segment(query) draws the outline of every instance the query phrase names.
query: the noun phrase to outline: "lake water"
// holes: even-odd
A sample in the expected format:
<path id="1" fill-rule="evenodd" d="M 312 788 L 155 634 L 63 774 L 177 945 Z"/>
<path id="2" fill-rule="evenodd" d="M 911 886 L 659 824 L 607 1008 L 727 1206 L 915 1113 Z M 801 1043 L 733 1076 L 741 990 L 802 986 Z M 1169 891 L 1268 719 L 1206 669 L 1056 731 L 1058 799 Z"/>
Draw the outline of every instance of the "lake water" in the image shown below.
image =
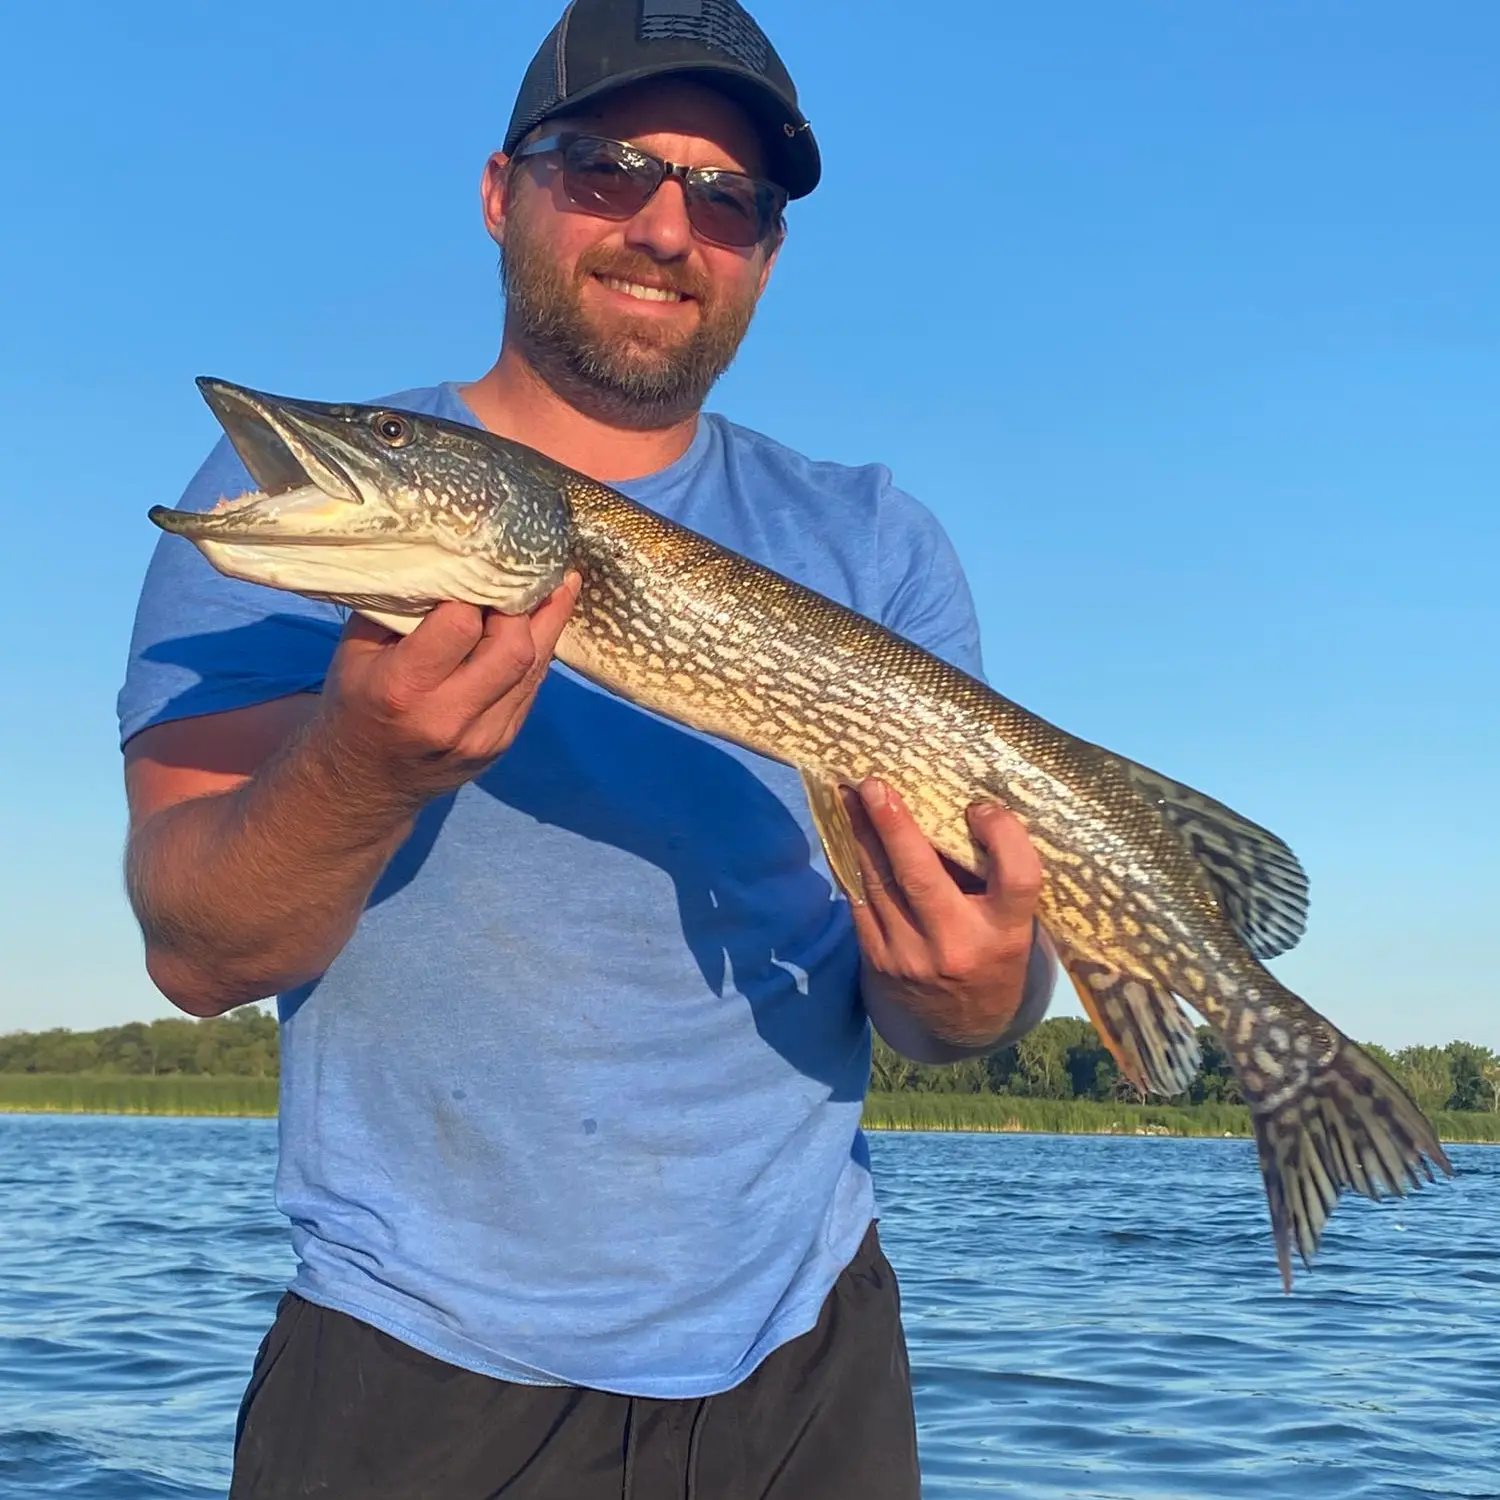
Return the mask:
<path id="1" fill-rule="evenodd" d="M 994 1495 L 1099 1500 L 1322 1500 L 1500 1496 L 1500 1148 L 1455 1148 L 1459 1179 L 1399 1205 L 1341 1204 L 1314 1273 L 1301 1275 L 1293 1298 L 1280 1295 L 1251 1148 L 1247 1142 L 1028 1136 L 884 1135 L 872 1138 L 887 1251 L 900 1273 L 916 1382 L 927 1500 Z M 291 1266 L 282 1223 L 269 1205 L 275 1135 L 272 1121 L 0 1116 L 0 1495 L 79 1500 L 202 1500 L 224 1494 L 235 1409 L 254 1350 Z"/>

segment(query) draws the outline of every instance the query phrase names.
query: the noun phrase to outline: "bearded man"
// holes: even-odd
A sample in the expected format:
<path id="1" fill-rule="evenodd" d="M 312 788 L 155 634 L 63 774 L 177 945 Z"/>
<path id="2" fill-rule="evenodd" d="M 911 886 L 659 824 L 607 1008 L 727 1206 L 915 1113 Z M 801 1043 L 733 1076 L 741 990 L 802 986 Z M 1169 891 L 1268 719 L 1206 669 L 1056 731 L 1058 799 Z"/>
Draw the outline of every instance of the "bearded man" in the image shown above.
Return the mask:
<path id="1" fill-rule="evenodd" d="M 868 900 L 853 910 L 830 882 L 795 771 L 661 721 L 548 664 L 577 592 L 573 577 L 528 618 L 444 603 L 403 639 L 335 607 L 221 578 L 181 539 L 163 538 L 146 579 L 120 711 L 131 809 L 128 881 L 155 982 L 178 1006 L 201 1017 L 276 994 L 283 1027 L 278 1205 L 290 1217 L 297 1274 L 257 1358 L 241 1411 L 232 1495 L 618 1500 L 621 1495 L 909 1500 L 919 1492 L 910 1382 L 894 1278 L 877 1240 L 868 1154 L 859 1127 L 873 1025 L 908 1057 L 935 1062 L 981 1053 L 1019 1035 L 1045 1011 L 1054 971 L 1033 933 L 1039 866 L 1020 825 L 995 806 L 971 814 L 990 866 L 983 889 L 961 888 L 890 789 L 872 782 L 853 792 Z M 939 527 L 883 470 L 815 462 L 700 408 L 740 343 L 784 241 L 784 206 L 816 186 L 820 156 L 781 60 L 734 0 L 575 0 L 537 54 L 482 186 L 485 224 L 501 248 L 507 311 L 498 362 L 481 379 L 382 398 L 519 439 L 979 672 L 976 623 L 962 573 Z M 252 487 L 222 443 L 187 488 L 188 508 Z"/>

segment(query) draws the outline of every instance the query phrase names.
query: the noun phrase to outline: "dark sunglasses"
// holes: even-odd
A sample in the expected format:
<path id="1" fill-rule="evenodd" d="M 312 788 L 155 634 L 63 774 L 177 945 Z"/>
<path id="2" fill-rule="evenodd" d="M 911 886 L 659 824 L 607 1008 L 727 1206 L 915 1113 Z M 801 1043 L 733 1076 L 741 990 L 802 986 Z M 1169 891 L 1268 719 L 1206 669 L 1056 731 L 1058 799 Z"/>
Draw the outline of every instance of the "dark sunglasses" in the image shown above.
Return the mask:
<path id="1" fill-rule="evenodd" d="M 545 137 L 515 152 L 514 161 L 554 152 L 561 156 L 563 190 L 571 205 L 588 213 L 615 220 L 626 220 L 641 211 L 667 179 L 676 179 L 682 186 L 689 225 L 700 238 L 726 247 L 749 248 L 766 240 L 779 225 L 788 195 L 780 186 L 737 172 L 718 168 L 691 168 L 666 161 L 628 143 L 589 135 L 569 133 Z"/>

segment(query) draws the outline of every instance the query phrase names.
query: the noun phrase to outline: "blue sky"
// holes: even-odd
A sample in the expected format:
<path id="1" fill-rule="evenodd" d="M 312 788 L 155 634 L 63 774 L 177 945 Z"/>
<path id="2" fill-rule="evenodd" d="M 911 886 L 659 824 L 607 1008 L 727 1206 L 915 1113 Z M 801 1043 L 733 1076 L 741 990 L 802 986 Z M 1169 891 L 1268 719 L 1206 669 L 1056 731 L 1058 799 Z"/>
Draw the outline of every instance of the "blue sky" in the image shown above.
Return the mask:
<path id="1" fill-rule="evenodd" d="M 762 0 L 756 11 L 792 70 L 825 152 L 825 186 L 791 211 L 792 236 L 755 330 L 712 405 L 819 457 L 883 462 L 946 523 L 970 572 L 994 685 L 1057 722 L 1210 791 L 1288 838 L 1312 874 L 1311 931 L 1277 971 L 1347 1031 L 1392 1045 L 1464 1037 L 1500 1047 L 1495 786 L 1500 759 L 1496 505 L 1500 480 L 1499 8 L 1457 3 L 1081 0 L 1027 6 L 960 0 L 938 8 Z M 0 1028 L 112 1023 L 169 1011 L 145 979 L 117 873 L 124 821 L 112 708 L 139 578 L 153 540 L 146 507 L 175 497 L 216 433 L 191 379 L 204 372 L 292 394 L 347 399 L 480 372 L 493 355 L 500 320 L 493 250 L 477 218 L 476 177 L 558 2 L 212 6 L 160 0 L 149 6 L 29 6 L 9 14 L 0 113 L 6 232 L 0 239 L 0 489 L 8 533 L 0 558 L 0 664 L 8 705 L 0 752 Z"/>

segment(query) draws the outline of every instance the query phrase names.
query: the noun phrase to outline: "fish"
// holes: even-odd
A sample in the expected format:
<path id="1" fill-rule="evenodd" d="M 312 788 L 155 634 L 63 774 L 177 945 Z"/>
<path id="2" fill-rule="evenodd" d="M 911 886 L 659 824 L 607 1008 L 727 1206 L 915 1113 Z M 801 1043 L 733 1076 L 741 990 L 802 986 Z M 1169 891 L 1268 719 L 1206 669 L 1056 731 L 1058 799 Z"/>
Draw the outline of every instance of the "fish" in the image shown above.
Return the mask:
<path id="1" fill-rule="evenodd" d="M 1142 1091 L 1172 1097 L 1187 1090 L 1201 1062 L 1197 1033 L 1182 1001 L 1219 1035 L 1249 1109 L 1282 1287 L 1292 1290 L 1292 1252 L 1308 1267 L 1339 1195 L 1400 1196 L 1454 1170 L 1429 1120 L 1388 1071 L 1265 967 L 1305 932 L 1309 884 L 1299 860 L 1280 838 L 1204 793 L 1054 725 L 893 631 L 521 444 L 473 426 L 391 407 L 307 402 L 204 377 L 197 382 L 257 487 L 204 513 L 153 507 L 148 518 L 165 531 L 190 540 L 223 574 L 342 604 L 404 634 L 441 600 L 456 599 L 514 614 L 531 609 L 575 569 L 582 589 L 555 654 L 567 667 L 634 704 L 797 769 L 834 878 L 852 901 L 863 895 L 856 841 L 842 789 L 876 776 L 897 790 L 930 842 L 958 868 L 982 877 L 986 858 L 970 832 L 966 809 L 989 799 L 1005 805 L 1025 827 L 1044 868 L 1037 916 L 1119 1071 Z"/>

